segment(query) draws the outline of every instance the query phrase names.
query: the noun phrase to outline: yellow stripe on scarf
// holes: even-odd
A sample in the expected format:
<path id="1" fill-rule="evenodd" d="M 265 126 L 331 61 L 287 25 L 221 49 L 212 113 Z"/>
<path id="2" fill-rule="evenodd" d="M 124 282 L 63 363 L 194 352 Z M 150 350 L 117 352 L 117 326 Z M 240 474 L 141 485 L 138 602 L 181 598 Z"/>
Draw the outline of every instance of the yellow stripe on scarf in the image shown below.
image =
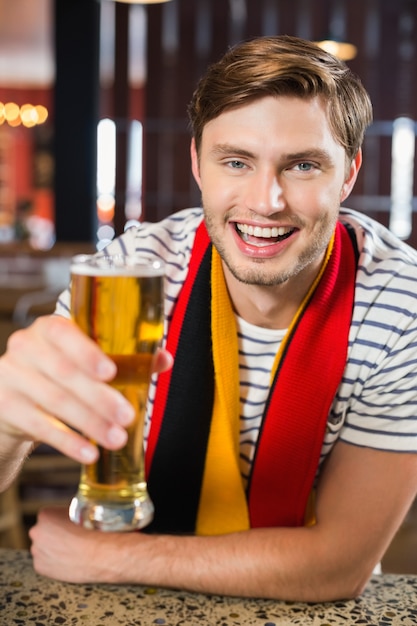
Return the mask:
<path id="1" fill-rule="evenodd" d="M 212 287 L 212 339 L 215 380 L 214 405 L 196 527 L 196 534 L 201 535 L 212 535 L 243 531 L 250 527 L 249 515 L 246 497 L 242 482 L 239 463 L 239 379 L 237 330 L 234 314 L 225 282 L 220 256 L 213 246 L 211 275 Z M 271 373 L 271 384 L 274 379 L 282 354 L 297 322 L 321 278 L 332 251 L 334 240 L 334 235 L 328 247 L 325 258 L 319 273 L 300 306 L 287 332 L 277 353 Z M 314 517 L 310 512 L 306 520 L 307 526 L 314 522 Z"/>

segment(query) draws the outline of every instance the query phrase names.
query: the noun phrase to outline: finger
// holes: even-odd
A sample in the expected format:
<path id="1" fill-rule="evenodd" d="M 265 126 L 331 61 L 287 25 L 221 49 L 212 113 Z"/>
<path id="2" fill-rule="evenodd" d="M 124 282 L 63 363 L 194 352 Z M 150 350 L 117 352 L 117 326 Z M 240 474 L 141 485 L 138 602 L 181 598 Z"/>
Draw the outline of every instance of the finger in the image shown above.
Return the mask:
<path id="1" fill-rule="evenodd" d="M 40 407 L 35 405 L 32 400 L 20 394 L 9 390 L 7 394 L 7 401 L 2 403 L 2 388 L 0 388 L 0 402 L 2 406 L 2 423 L 3 432 L 23 440 L 41 441 L 55 448 L 64 454 L 82 463 L 91 463 L 98 459 L 98 451 L 95 443 L 63 422 Z M 96 443 L 108 449 L 118 449 L 125 445 L 127 440 L 127 431 L 121 426 L 107 422 L 99 417 L 91 410 L 88 421 L 89 429 L 95 434 L 92 438 Z"/>
<path id="2" fill-rule="evenodd" d="M 55 428 L 51 430 L 52 426 L 50 420 L 42 421 L 42 416 L 53 415 L 70 427 L 81 432 L 101 445 L 111 449 L 118 448 L 125 444 L 126 432 L 121 425 L 128 425 L 134 415 L 134 409 L 121 395 L 106 384 L 89 380 L 81 382 L 86 385 L 86 394 L 90 393 L 93 398 L 97 398 L 97 403 L 88 404 L 79 399 L 74 393 L 74 389 L 60 386 L 50 380 L 37 371 L 26 371 L 21 367 L 18 371 L 3 361 L 0 366 L 1 383 L 0 388 L 0 402 L 2 418 L 12 425 L 12 431 L 14 435 L 22 433 L 31 439 L 44 441 L 61 449 L 62 433 L 68 433 L 68 427 L 62 430 L 56 418 L 54 422 Z M 74 377 L 74 386 L 78 385 Z M 109 409 L 109 405 L 113 405 L 113 410 Z M 102 406 L 103 410 L 98 409 Z"/>
<path id="3" fill-rule="evenodd" d="M 134 409 L 121 394 L 104 383 L 93 379 L 87 375 L 63 353 L 59 351 L 50 343 L 40 338 L 42 334 L 27 330 L 22 332 L 16 344 L 23 347 L 21 351 L 14 352 L 16 345 L 12 346 L 7 355 L 0 359 L 0 402 L 3 431 L 18 437 L 44 441 L 76 459 L 86 461 L 86 451 L 92 456 L 91 444 L 80 436 L 70 437 L 68 426 L 109 449 L 117 449 L 124 445 L 126 438 L 126 431 L 120 427 L 129 425 L 134 418 Z M 43 421 L 42 417 L 54 415 L 54 421 L 48 420 Z M 62 428 L 58 420 L 63 421 L 68 428 Z M 69 438 L 66 445 L 64 435 Z"/>
<path id="4" fill-rule="evenodd" d="M 26 379 L 26 393 L 31 395 L 37 402 L 49 412 L 63 417 L 74 426 L 92 435 L 89 431 L 89 420 L 92 412 L 109 422 L 116 422 L 126 426 L 130 424 L 134 418 L 134 410 L 132 406 L 120 392 L 103 382 L 93 379 L 80 370 L 77 365 L 68 360 L 66 356 L 46 347 L 39 370 L 29 370 Z M 25 393 L 25 389 L 21 388 L 22 393 Z"/>
<path id="5" fill-rule="evenodd" d="M 2 424 L 3 431 L 22 440 L 29 439 L 33 441 L 42 441 L 71 458 L 81 463 L 91 463 L 98 459 L 98 451 L 96 446 L 81 435 L 68 427 L 61 421 L 46 413 L 34 405 L 22 395 L 8 392 L 7 405 L 3 407 Z M 16 416 L 24 416 L 24 419 L 16 419 Z M 14 414 L 15 420 L 11 421 Z"/>
<path id="6" fill-rule="evenodd" d="M 99 362 L 106 363 L 107 359 L 100 361 L 102 353 L 98 347 L 69 321 L 58 318 L 58 325 L 53 321 L 47 320 L 31 333 L 23 330 L 11 343 L 9 351 L 9 362 L 19 373 L 13 386 L 20 391 L 31 397 L 49 413 L 65 416 L 73 426 L 83 430 L 85 425 L 81 409 L 84 404 L 106 420 L 128 426 L 134 418 L 134 412 L 129 402 L 117 391 L 101 383 L 94 374 L 96 368 L 91 364 L 98 356 Z M 110 370 L 113 377 L 117 367 L 108 359 L 111 366 Z M 57 329 L 62 337 L 61 345 L 57 345 Z M 92 358 L 89 368 L 85 366 L 90 354 Z M 93 435 L 87 428 L 86 433 Z M 14 376 L 10 376 L 10 384 Z"/>
<path id="7" fill-rule="evenodd" d="M 162 373 L 172 368 L 173 362 L 173 356 L 167 350 L 163 349 L 158 349 L 155 354 L 153 365 L 153 373 Z"/>
<path id="8" fill-rule="evenodd" d="M 33 346 L 38 345 L 39 347 L 47 345 L 61 353 L 66 355 L 69 363 L 76 363 L 77 367 L 92 377 L 102 380 L 110 380 L 115 376 L 116 367 L 112 360 L 102 352 L 98 345 L 83 333 L 72 321 L 57 315 L 39 317 L 29 329 L 17 331 L 8 340 L 8 351 L 21 360 L 33 360 L 34 355 Z M 40 352 L 35 356 L 39 358 Z"/>

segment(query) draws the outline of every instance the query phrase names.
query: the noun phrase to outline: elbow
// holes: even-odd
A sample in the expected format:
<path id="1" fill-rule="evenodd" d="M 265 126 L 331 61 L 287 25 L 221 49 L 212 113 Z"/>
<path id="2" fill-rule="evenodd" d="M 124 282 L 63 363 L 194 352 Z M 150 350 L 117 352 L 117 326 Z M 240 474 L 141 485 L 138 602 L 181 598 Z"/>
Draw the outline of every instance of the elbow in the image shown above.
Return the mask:
<path id="1" fill-rule="evenodd" d="M 347 600 L 354 600 L 362 595 L 369 581 L 370 577 L 369 575 L 366 579 L 362 579 L 355 581 L 351 585 L 347 586 L 344 593 L 343 592 L 343 597 L 336 598 L 342 601 L 342 599 Z"/>
<path id="2" fill-rule="evenodd" d="M 301 594 L 305 597 L 293 599 L 316 603 L 354 600 L 361 596 L 368 584 L 373 572 L 372 568 L 364 568 L 359 566 L 355 568 L 345 567 L 340 563 L 336 571 L 332 567 L 332 571 L 322 572 L 321 575 L 317 572 L 310 582 L 310 585 L 304 587 L 303 594 Z"/>
<path id="3" fill-rule="evenodd" d="M 332 576 L 324 574 L 321 576 L 316 573 L 314 577 L 310 578 L 308 583 L 296 588 L 287 589 L 283 589 L 282 580 L 272 587 L 268 591 L 264 596 L 272 599 L 281 601 L 319 603 L 343 601 L 352 600 L 356 599 L 362 595 L 370 579 L 372 572 L 367 574 L 360 572 L 355 575 L 344 571 L 342 566 L 337 573 L 333 572 Z"/>
<path id="4" fill-rule="evenodd" d="M 337 576 L 333 578 L 330 588 L 328 588 L 328 597 L 322 599 L 322 601 L 354 600 L 362 595 L 372 575 L 373 571 L 368 569 L 363 571 L 358 567 L 355 572 L 348 572 L 341 569 Z"/>
<path id="5" fill-rule="evenodd" d="M 363 594 L 380 561 L 381 556 L 373 551 L 365 554 L 363 550 L 346 550 L 342 551 L 330 550 L 320 559 L 320 554 L 317 555 L 313 581 L 317 598 L 313 601 L 323 602 L 332 601 L 354 600 Z"/>

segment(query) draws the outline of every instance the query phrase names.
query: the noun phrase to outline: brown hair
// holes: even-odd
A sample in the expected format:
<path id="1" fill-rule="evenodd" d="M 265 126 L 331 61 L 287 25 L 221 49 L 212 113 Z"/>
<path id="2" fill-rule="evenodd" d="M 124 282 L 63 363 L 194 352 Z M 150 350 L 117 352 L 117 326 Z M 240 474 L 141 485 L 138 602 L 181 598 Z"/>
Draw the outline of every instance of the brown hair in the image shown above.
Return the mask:
<path id="1" fill-rule="evenodd" d="M 366 128 L 372 122 L 372 107 L 369 96 L 358 77 L 342 62 L 313 43 L 299 38 L 284 35 L 273 37 L 261 37 L 238 44 L 232 48 L 216 63 L 210 66 L 198 84 L 188 108 L 188 112 L 197 149 L 199 151 L 204 126 L 225 111 L 248 103 L 261 97 L 287 95 L 303 98 L 322 97 L 328 102 L 328 119 L 335 139 L 345 148 L 348 160 L 352 160 L 361 146 Z"/>

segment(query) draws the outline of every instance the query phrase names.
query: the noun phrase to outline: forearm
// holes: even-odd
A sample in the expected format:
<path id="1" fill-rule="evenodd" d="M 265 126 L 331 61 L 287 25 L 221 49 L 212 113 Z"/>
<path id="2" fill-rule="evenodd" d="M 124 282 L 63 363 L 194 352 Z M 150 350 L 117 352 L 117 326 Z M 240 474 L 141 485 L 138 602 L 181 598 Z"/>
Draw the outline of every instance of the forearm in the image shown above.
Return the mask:
<path id="1" fill-rule="evenodd" d="M 331 547 L 323 544 L 320 532 L 313 528 L 282 529 L 258 529 L 240 533 L 211 537 L 192 537 L 132 535 L 122 536 L 114 546 L 114 558 L 106 560 L 111 570 L 107 573 L 110 582 L 133 583 L 179 588 L 200 592 L 240 596 L 267 597 L 284 600 L 313 601 L 323 601 L 354 596 L 361 592 L 372 570 L 370 563 L 365 557 L 362 563 L 350 557 L 348 546 Z"/>
<path id="2" fill-rule="evenodd" d="M 239 533 L 209 537 L 150 535 L 140 532 L 115 534 L 87 530 L 70 522 L 67 510 L 47 510 L 40 513 L 37 524 L 31 531 L 35 571 L 50 577 L 77 583 L 105 582 L 164 586 L 208 593 L 302 601 L 328 601 L 356 596 L 363 590 L 375 566 L 381 559 L 415 497 L 417 480 L 417 455 L 382 452 L 338 443 L 323 473 L 316 500 L 317 525 L 310 527 L 253 529 Z"/>

